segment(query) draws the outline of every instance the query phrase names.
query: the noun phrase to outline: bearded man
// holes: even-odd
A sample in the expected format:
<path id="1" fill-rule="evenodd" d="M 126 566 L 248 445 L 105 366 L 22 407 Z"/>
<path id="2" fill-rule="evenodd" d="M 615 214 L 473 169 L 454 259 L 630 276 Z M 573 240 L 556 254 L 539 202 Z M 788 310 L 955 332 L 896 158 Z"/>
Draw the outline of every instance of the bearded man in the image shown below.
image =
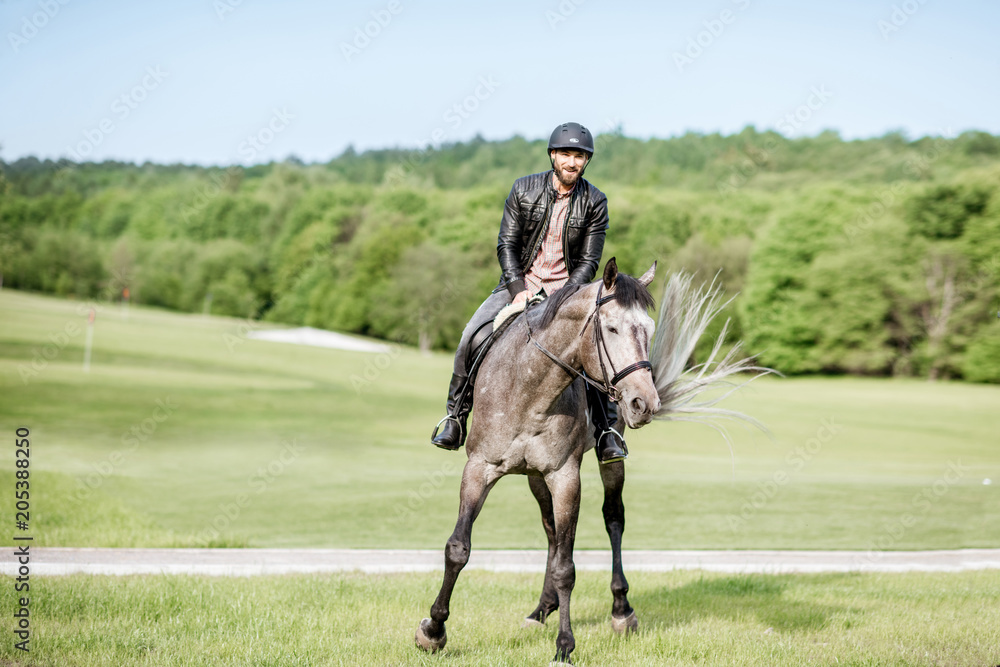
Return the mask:
<path id="1" fill-rule="evenodd" d="M 467 420 L 474 394 L 470 385 L 470 348 L 482 330 L 491 324 L 499 312 L 509 304 L 522 305 L 533 295 L 549 296 L 567 284 L 583 284 L 592 281 L 599 266 L 608 227 L 607 197 L 581 176 L 594 155 L 594 139 L 588 129 L 577 123 L 565 123 L 555 128 L 550 137 L 547 148 L 552 169 L 516 180 L 506 200 L 498 238 L 497 255 L 502 271 L 500 283 L 476 311 L 464 331 L 456 353 L 446 407 L 447 414 L 432 437 L 432 444 L 444 449 L 457 450 L 464 444 Z M 588 407 L 592 418 L 598 458 L 604 464 L 628 458 L 624 440 L 613 427 L 617 419 L 616 406 L 608 398 L 587 384 Z"/>

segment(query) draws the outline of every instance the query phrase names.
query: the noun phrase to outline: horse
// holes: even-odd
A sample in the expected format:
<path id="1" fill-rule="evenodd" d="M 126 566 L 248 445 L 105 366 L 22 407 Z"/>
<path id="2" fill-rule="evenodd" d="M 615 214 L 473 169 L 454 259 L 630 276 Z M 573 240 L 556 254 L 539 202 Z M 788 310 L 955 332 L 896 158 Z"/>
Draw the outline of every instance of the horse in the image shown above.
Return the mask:
<path id="1" fill-rule="evenodd" d="M 451 595 L 459 575 L 470 558 L 472 528 L 493 485 L 507 474 L 527 475 L 530 491 L 539 505 L 549 548 L 543 586 L 537 607 L 525 617 L 524 626 L 542 625 L 553 611 L 560 610 L 555 662 L 570 663 L 575 646 L 569 605 L 575 581 L 573 550 L 580 503 L 580 468 L 583 455 L 596 445 L 587 414 L 586 382 L 609 394 L 618 403 L 618 431 L 626 426 L 635 430 L 657 419 L 698 419 L 706 415 L 748 417 L 713 407 L 720 397 L 697 403 L 693 398 L 736 372 L 759 370 L 749 359 L 737 359 L 738 345 L 720 361 L 715 361 L 725 329 L 707 362 L 695 368 L 695 378 L 682 378 L 699 336 L 722 307 L 717 304 L 718 289 L 690 296 L 690 278 L 675 276 L 667 285 L 659 321 L 674 330 L 652 342 L 655 321 L 646 312 L 655 305 L 648 288 L 655 275 L 656 263 L 638 279 L 619 272 L 614 257 L 606 263 L 602 278 L 590 284 L 565 286 L 540 305 L 522 312 L 501 334 L 479 369 L 475 405 L 466 444 L 467 461 L 462 476 L 457 523 L 445 546 L 444 581 L 427 617 L 419 623 L 415 636 L 417 647 L 433 653 L 446 646 Z M 603 514 L 612 549 L 612 627 L 618 634 L 637 630 L 638 619 L 627 598 L 629 587 L 622 566 L 621 547 L 624 524 L 624 461 L 599 466 L 605 494 Z M 651 341 L 657 358 L 650 362 Z"/>

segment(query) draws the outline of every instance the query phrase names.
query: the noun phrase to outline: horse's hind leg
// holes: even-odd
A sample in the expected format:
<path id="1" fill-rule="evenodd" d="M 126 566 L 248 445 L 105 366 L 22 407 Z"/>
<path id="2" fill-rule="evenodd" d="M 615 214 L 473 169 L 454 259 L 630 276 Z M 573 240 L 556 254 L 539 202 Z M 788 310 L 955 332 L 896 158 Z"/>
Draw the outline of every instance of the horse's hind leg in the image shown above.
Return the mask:
<path id="1" fill-rule="evenodd" d="M 623 571 L 621 552 L 622 535 L 624 531 L 625 513 L 622 495 L 625 477 L 625 467 L 623 461 L 600 466 L 601 477 L 605 490 L 605 498 L 603 506 L 603 512 L 606 528 L 610 539 L 613 557 L 611 590 L 613 594 L 612 627 L 618 633 L 635 631 L 638 627 L 636 616 L 627 599 L 629 587 Z"/>
<path id="2" fill-rule="evenodd" d="M 431 608 L 430 618 L 423 619 L 419 625 L 415 637 L 416 644 L 425 650 L 433 652 L 443 648 L 447 640 L 445 625 L 450 613 L 450 599 L 459 574 L 468 561 L 471 549 L 471 536 L 472 526 L 480 511 L 490 490 L 498 478 L 489 474 L 489 466 L 481 462 L 474 462 L 470 460 L 464 469 L 460 492 L 460 505 L 458 519 L 454 530 L 445 547 L 445 566 L 443 584 L 437 597 Z"/>
<path id="3" fill-rule="evenodd" d="M 551 494 L 543 479 L 531 475 L 528 479 L 529 487 L 540 507 L 543 527 L 547 538 L 548 550 L 546 569 L 543 587 L 538 606 L 525 618 L 524 627 L 540 624 L 544 624 L 548 616 L 558 608 L 559 601 L 552 575 L 556 548 L 555 522 Z"/>

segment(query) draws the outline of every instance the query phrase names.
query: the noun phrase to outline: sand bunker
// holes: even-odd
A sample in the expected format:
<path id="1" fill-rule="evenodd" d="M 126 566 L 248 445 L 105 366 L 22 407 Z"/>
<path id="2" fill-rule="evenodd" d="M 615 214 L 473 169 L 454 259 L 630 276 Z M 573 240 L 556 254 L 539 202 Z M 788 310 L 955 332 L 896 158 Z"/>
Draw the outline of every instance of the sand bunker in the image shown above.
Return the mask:
<path id="1" fill-rule="evenodd" d="M 302 327 L 298 328 L 248 332 L 247 336 L 251 339 L 288 343 L 361 352 L 380 353 L 390 352 L 389 346 L 380 344 L 338 333 L 309 327 Z"/>

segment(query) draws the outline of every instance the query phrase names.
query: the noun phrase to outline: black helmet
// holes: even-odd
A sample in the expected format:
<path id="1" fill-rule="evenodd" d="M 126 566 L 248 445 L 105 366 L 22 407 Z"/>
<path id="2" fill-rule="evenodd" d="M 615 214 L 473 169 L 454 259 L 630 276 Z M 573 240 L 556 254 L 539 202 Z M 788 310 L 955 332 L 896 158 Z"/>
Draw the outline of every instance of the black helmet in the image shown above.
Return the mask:
<path id="1" fill-rule="evenodd" d="M 587 128 L 574 121 L 557 126 L 551 134 L 548 145 L 548 152 L 558 149 L 576 149 L 587 153 L 589 157 L 593 157 L 594 151 L 594 143 L 593 136 Z"/>

